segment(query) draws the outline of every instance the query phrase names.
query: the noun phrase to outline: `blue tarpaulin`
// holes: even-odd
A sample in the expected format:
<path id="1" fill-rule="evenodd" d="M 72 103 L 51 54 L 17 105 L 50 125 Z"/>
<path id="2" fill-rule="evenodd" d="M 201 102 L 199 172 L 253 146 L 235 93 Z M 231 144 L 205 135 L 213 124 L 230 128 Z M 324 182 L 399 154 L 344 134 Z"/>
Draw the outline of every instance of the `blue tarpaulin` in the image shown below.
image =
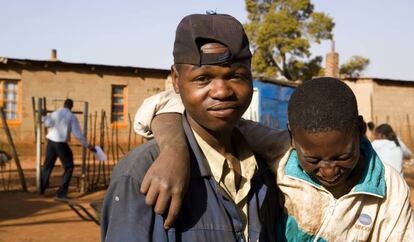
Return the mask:
<path id="1" fill-rule="evenodd" d="M 288 103 L 289 99 L 295 88 L 291 86 L 286 86 L 271 82 L 267 82 L 258 80 L 253 81 L 253 85 L 258 95 L 257 109 L 259 120 L 259 122 L 273 128 L 287 129 L 287 111 Z"/>

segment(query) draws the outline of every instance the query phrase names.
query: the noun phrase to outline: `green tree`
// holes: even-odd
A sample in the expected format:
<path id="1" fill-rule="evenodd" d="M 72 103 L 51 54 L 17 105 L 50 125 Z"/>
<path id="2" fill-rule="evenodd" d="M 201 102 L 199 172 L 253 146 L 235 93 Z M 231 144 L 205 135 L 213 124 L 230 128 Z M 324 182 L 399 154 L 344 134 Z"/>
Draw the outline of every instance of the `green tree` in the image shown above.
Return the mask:
<path id="1" fill-rule="evenodd" d="M 361 56 L 354 55 L 344 64 L 341 65 L 340 70 L 340 74 L 353 78 L 354 77 L 359 77 L 363 70 L 365 70 L 368 65 L 369 65 L 370 61 L 368 58 L 365 58 Z"/>
<path id="2" fill-rule="evenodd" d="M 254 53 L 252 62 L 254 74 L 269 77 L 278 77 L 282 76 L 289 80 L 305 80 L 321 72 L 321 57 L 310 58 L 310 47 L 312 42 L 319 43 L 324 40 L 332 39 L 332 32 L 334 25 L 333 19 L 321 12 L 314 12 L 314 6 L 310 0 L 245 0 L 249 23 L 245 24 L 245 28 L 250 40 Z"/>

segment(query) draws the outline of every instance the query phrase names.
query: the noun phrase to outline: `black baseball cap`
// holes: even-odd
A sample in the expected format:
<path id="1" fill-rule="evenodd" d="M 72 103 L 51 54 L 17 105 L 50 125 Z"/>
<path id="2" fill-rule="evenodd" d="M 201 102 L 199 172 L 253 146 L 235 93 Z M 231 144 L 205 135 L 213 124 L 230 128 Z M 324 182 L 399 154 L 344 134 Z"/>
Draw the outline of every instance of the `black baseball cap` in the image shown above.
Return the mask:
<path id="1" fill-rule="evenodd" d="M 252 55 L 249 48 L 249 42 L 243 27 L 239 21 L 230 15 L 212 13 L 214 14 L 195 14 L 189 15 L 183 18 L 177 27 L 173 53 L 175 64 L 210 65 L 227 63 L 246 59 L 250 59 Z M 228 48 L 226 52 L 217 54 L 207 53 L 201 53 L 200 48 L 204 43 L 216 42 L 222 44 Z"/>

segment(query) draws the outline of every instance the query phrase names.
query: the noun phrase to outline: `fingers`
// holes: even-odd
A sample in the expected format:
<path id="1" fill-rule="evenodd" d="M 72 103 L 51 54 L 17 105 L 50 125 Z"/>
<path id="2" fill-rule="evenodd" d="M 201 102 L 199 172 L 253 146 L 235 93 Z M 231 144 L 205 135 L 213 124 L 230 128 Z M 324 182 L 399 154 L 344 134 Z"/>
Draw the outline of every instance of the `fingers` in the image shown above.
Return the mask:
<path id="1" fill-rule="evenodd" d="M 166 220 L 165 218 L 164 227 L 165 229 L 169 229 L 173 224 L 177 218 L 181 208 L 182 202 L 182 200 L 180 196 L 178 195 L 174 195 L 171 200 L 171 201 L 168 213 Z"/>
<path id="2" fill-rule="evenodd" d="M 146 195 L 145 200 L 145 201 L 148 206 L 152 206 L 155 205 L 156 202 L 159 194 L 159 189 L 153 186 L 150 186 Z"/>
<path id="3" fill-rule="evenodd" d="M 154 212 L 157 214 L 161 215 L 165 213 L 169 207 L 171 198 L 170 193 L 164 190 L 159 193 L 154 209 Z"/>
<path id="4" fill-rule="evenodd" d="M 148 194 L 147 193 L 150 187 L 151 183 L 152 177 L 150 173 L 151 172 L 147 172 L 145 175 L 140 188 L 140 192 L 144 194 Z"/>

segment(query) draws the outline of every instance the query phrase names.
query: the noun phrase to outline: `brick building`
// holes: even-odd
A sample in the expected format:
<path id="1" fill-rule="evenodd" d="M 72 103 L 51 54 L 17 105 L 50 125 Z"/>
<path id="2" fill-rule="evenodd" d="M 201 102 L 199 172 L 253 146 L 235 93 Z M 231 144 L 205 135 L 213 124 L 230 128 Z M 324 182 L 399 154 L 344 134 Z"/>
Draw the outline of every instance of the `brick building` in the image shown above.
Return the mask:
<path id="1" fill-rule="evenodd" d="M 75 102 L 74 111 L 82 111 L 84 101 L 89 103 L 89 113 L 105 111 L 111 126 L 118 126 L 121 138 L 129 127 L 129 117 L 133 118 L 137 109 L 145 98 L 164 89 L 169 75 L 169 70 L 133 67 L 102 65 L 63 62 L 56 59 L 56 52 L 53 50 L 51 60 L 35 60 L 4 58 L 0 58 L 0 106 L 4 107 L 7 119 L 14 141 L 18 147 L 34 144 L 34 117 L 32 101 L 32 97 L 46 97 L 48 110 L 52 111 L 62 106 L 64 98 L 72 98 Z M 0 135 L 0 142 L 4 142 L 4 135 Z M 82 117 L 78 117 L 82 125 Z"/>
<path id="2" fill-rule="evenodd" d="M 377 125 L 384 123 L 389 123 L 408 146 L 414 151 L 414 80 L 402 80 L 378 78 L 366 77 L 349 78 L 341 76 L 341 78 L 354 92 L 357 98 L 359 113 L 363 115 L 366 122 L 370 121 Z M 332 52 L 327 54 L 326 59 L 326 76 L 339 77 L 338 56 L 333 47 Z"/>
<path id="3" fill-rule="evenodd" d="M 414 151 L 414 85 L 414 81 L 404 80 L 397 80 L 376 78 L 360 77 L 362 78 L 344 79 L 345 83 L 349 85 L 354 92 L 357 98 L 359 111 L 367 122 L 371 121 L 376 125 L 383 123 L 389 123 L 408 146 Z"/>

